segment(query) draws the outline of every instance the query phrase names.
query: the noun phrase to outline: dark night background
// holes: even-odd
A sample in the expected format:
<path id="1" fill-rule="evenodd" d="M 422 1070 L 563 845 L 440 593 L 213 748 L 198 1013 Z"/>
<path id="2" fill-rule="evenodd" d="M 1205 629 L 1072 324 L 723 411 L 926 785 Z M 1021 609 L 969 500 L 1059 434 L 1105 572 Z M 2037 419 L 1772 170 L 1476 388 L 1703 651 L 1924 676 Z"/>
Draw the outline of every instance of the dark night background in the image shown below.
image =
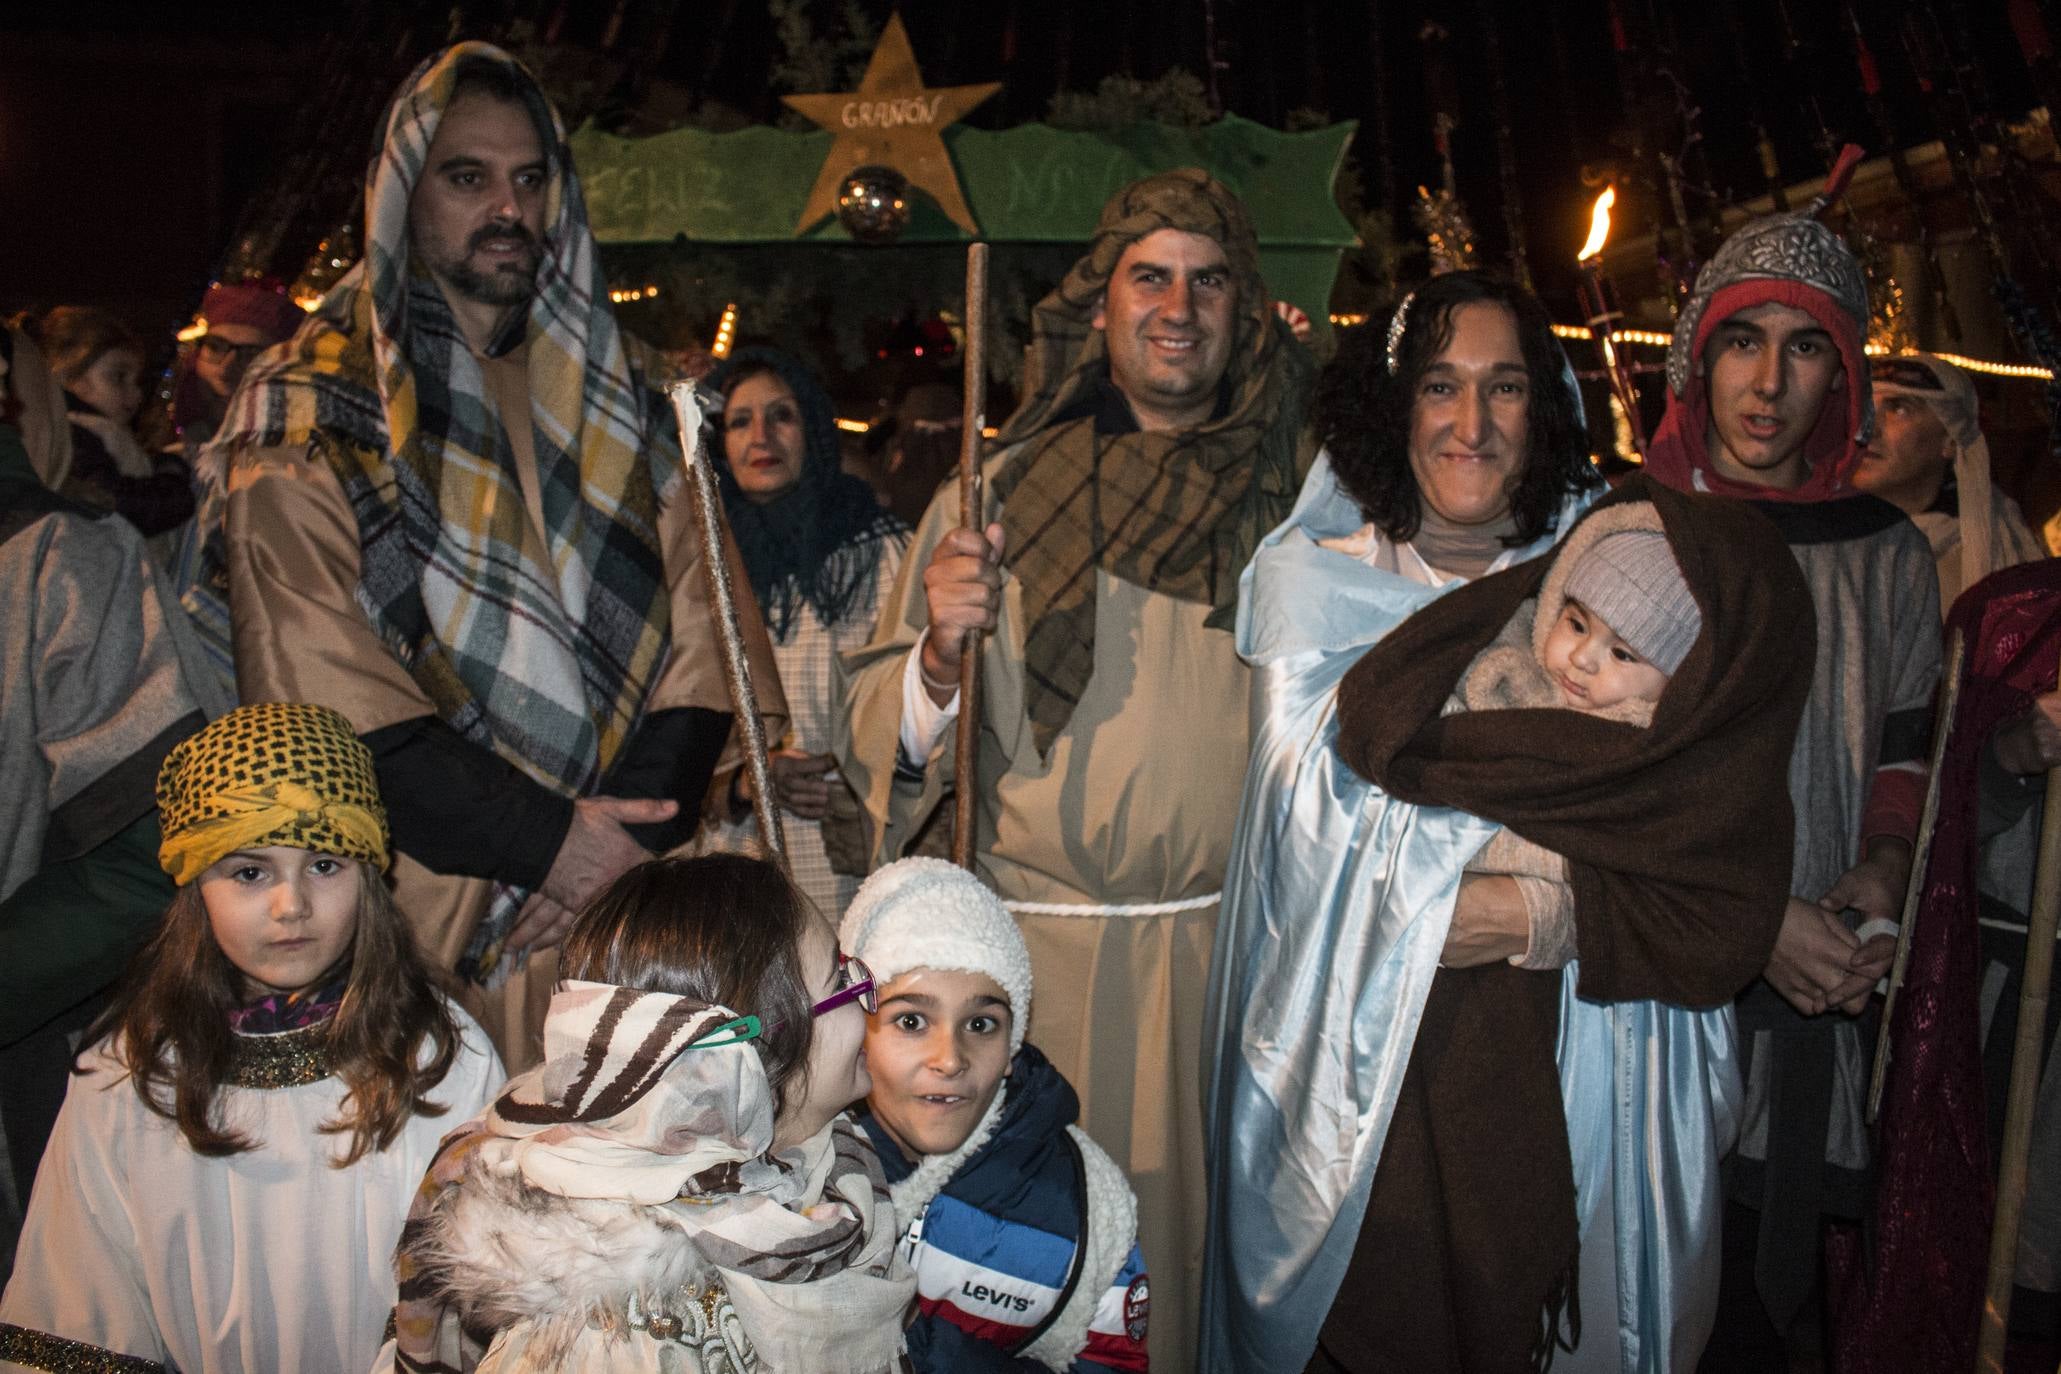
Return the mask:
<path id="1" fill-rule="evenodd" d="M 1363 0 L 906 0 L 900 7 L 928 83 L 1006 82 L 968 122 L 995 128 L 1042 118 L 1055 90 L 1088 90 L 1113 72 L 1149 79 L 1177 66 L 1204 77 L 1213 21 L 1220 107 L 1278 128 L 1314 112 L 1362 123 L 1353 151 L 1372 204 L 1398 204 L 1440 172 L 1430 133 L 1435 86 L 1458 110 L 1455 156 L 1461 191 L 1492 262 L 1507 252 L 1497 140 L 1506 108 L 1527 250 L 1542 289 L 1564 311 L 1571 286 L 1565 266 L 1586 225 L 1583 167 L 1626 158 L 1627 102 L 1700 108 L 1699 177 L 1723 200 L 1743 200 L 1767 189 L 1754 145 L 1765 126 L 1787 181 L 1823 170 L 1822 130 L 1881 152 L 1885 138 L 1862 93 L 1849 21 L 1857 13 L 1882 77 L 1884 105 L 1898 141 L 1913 146 L 1938 134 L 1901 39 L 1907 27 L 1963 25 L 1991 110 L 2014 119 L 2038 100 L 2005 3 L 1836 0 Z M 254 200 L 320 194 L 282 179 L 290 155 L 318 145 L 357 166 L 373 115 L 333 125 L 324 106 L 373 110 L 407 68 L 450 36 L 502 37 L 514 21 L 595 51 L 614 25 L 612 54 L 629 67 L 608 116 L 637 130 L 668 121 L 637 105 L 636 88 L 655 80 L 762 122 L 782 112 L 769 79 L 780 49 L 767 0 L 610 0 L 600 3 L 174 5 L 141 0 L 74 0 L 66 5 L 7 5 L 0 26 L 0 308 L 79 300 L 113 306 L 152 330 L 183 322 Z M 825 0 L 808 11 L 825 38 L 841 35 L 842 4 Z M 1443 75 L 1418 34 L 1429 21 L 1448 30 Z M 877 24 L 893 6 L 866 0 L 858 7 Z M 298 263 L 313 243 L 282 247 Z M 1499 45 L 1504 97 L 1494 88 Z"/>
<path id="2" fill-rule="evenodd" d="M 1434 112 L 1453 115 L 1455 179 L 1487 265 L 1511 267 L 1512 224 L 1536 286 L 1557 318 L 1578 319 L 1573 258 L 1603 180 L 1621 188 L 1610 267 L 1638 323 L 1667 325 L 1666 280 L 1638 235 L 1670 231 L 1688 269 L 1719 240 L 1721 213 L 1821 176 L 1840 142 L 1859 142 L 1873 155 L 1956 139 L 1982 163 L 2015 275 L 2052 333 L 2061 317 L 2061 284 L 2045 260 L 2061 233 L 2061 159 L 2032 112 L 2061 96 L 2061 76 L 2043 34 L 2061 32 L 2061 0 L 1131 0 L 467 0 L 454 3 L 164 4 L 146 0 L 0 6 L 0 313 L 72 302 L 109 306 L 165 349 L 217 272 L 253 267 L 290 282 L 330 230 L 352 218 L 373 124 L 393 87 L 424 56 L 459 36 L 507 43 L 534 65 L 570 114 L 634 136 L 692 121 L 715 129 L 781 120 L 780 90 L 850 90 L 881 22 L 899 8 L 928 86 L 1004 82 L 965 122 L 994 129 L 1047 118 L 1056 92 L 1093 92 L 1113 75 L 1148 82 L 1184 70 L 1215 108 L 1282 129 L 1357 120 L 1340 197 L 1374 248 L 1346 255 L 1333 308 L 1360 311 L 1426 271 L 1421 234 L 1408 214 L 1419 184 L 1439 185 Z M 1939 309 L 1919 303 L 1920 343 L 2018 362 L 2028 357 L 1988 295 L 1992 273 L 1963 189 L 1937 154 L 1914 159 L 1913 196 L 1884 181 L 1867 207 L 1857 189 L 1841 228 L 1904 247 L 1903 286 L 1916 291 L 1912 261 L 1945 262 L 1960 302 L 1961 333 L 1942 336 Z M 2061 502 L 2061 465 L 2048 460 L 2046 390 L 2035 382 L 1982 380 L 1999 478 L 2036 518 Z M 877 404 L 897 383 L 846 372 L 840 404 Z M 713 333 L 713 317 L 672 318 L 670 343 Z M 868 323 L 869 341 L 921 323 L 914 292 L 901 322 Z M 647 334 L 668 332 L 651 307 L 628 307 L 627 323 Z M 933 275 L 928 258 L 881 259 L 882 271 Z M 1386 210 L 1394 236 L 1383 243 L 1357 212 Z M 1681 229 L 1660 162 L 1678 159 Z"/>

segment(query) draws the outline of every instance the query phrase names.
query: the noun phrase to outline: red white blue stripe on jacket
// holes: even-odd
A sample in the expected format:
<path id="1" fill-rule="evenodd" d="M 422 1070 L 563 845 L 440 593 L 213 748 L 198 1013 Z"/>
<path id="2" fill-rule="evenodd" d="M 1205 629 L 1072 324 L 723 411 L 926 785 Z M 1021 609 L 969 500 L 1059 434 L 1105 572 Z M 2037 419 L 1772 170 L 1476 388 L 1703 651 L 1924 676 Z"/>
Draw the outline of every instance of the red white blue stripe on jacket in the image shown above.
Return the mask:
<path id="1" fill-rule="evenodd" d="M 1004 1350 L 1021 1343 L 1049 1316 L 1059 1301 L 1076 1244 L 1070 1239 L 987 1214 L 947 1194 L 936 1197 L 921 1220 L 915 1255 L 919 1310 L 924 1316 L 943 1320 Z M 1144 1340 L 1150 1290 L 1140 1252 L 1134 1243 L 1124 1265 L 1099 1300 L 1086 1346 L 1073 1366 L 1076 1371 L 1145 1371 L 1148 1367 Z"/>

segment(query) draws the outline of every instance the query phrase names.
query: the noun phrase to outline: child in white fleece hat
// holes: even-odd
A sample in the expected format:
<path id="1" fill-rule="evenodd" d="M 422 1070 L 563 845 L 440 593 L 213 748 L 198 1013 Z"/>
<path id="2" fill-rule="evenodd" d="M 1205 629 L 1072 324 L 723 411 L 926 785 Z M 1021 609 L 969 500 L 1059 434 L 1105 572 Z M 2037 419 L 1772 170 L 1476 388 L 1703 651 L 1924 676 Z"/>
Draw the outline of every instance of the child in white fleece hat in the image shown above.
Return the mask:
<path id="1" fill-rule="evenodd" d="M 1070 1085 L 1024 1037 L 1033 987 L 1029 955 L 1011 915 L 977 877 L 941 860 L 910 858 L 883 867 L 862 885 L 842 919 L 841 946 L 872 969 L 880 998 L 869 1028 L 866 1053 L 873 1084 L 861 1122 L 881 1156 L 918 1281 L 918 1316 L 907 1333 L 910 1358 L 918 1371 L 964 1370 L 993 1363 L 993 1346 L 1059 1371 L 1145 1370 L 1149 1283 L 1135 1239 L 1135 1198 L 1114 1162 L 1075 1124 L 1079 1103 Z"/>

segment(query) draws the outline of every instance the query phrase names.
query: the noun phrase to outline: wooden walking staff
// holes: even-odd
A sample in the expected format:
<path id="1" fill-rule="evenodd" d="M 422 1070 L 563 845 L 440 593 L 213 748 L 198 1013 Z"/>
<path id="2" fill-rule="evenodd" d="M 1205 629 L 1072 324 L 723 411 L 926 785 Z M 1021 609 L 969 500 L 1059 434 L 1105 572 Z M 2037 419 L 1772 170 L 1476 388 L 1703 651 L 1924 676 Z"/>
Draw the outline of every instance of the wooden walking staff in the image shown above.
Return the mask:
<path id="1" fill-rule="evenodd" d="M 2026 1187 L 2035 1102 L 2040 1076 L 2057 931 L 2057 918 L 2061 918 L 2061 766 L 2047 770 L 2046 793 L 2028 925 L 2026 953 L 2016 1038 L 2013 1049 L 1987 1283 L 1977 1362 L 1978 1374 L 2002 1374 L 2021 1211 Z"/>
<path id="2" fill-rule="evenodd" d="M 1927 785 L 1897 935 L 1897 942 L 1879 1025 L 1865 1118 L 1871 1127 L 1878 1119 L 1890 1059 L 1892 1019 L 1905 977 L 1937 819 L 1942 770 L 1961 685 L 1963 641 L 1958 629 L 1947 645 L 1947 673 L 1940 690 Z"/>
<path id="3" fill-rule="evenodd" d="M 959 464 L 960 526 L 984 534 L 985 522 L 980 464 L 985 420 L 984 334 L 988 244 L 976 241 L 968 246 L 965 295 L 962 394 L 962 425 Z M 976 841 L 979 723 L 980 630 L 968 629 L 961 643 L 959 688 L 960 702 L 955 731 L 953 862 L 972 872 Z"/>
<path id="4" fill-rule="evenodd" d="M 767 742 L 738 615 L 717 480 L 701 436 L 706 404 L 719 409 L 720 403 L 692 381 L 680 381 L 668 387 L 679 428 L 683 460 L 698 517 L 707 576 L 731 698 L 742 735 L 753 794 L 753 807 L 763 841 L 784 868 L 787 864 L 787 849 L 770 778 Z"/>

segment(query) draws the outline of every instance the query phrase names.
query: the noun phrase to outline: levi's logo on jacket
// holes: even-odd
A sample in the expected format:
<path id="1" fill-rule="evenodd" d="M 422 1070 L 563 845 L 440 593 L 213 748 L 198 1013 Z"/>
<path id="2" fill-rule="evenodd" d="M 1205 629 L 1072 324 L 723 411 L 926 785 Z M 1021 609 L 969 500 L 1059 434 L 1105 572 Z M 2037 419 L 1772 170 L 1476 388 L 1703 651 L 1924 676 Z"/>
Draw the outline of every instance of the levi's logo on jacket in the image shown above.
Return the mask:
<path id="1" fill-rule="evenodd" d="M 1004 1310 L 1020 1314 L 1028 1312 L 1031 1306 L 1030 1298 L 1001 1291 L 979 1283 L 967 1282 L 961 1286 L 961 1293 L 973 1303 L 998 1306 Z"/>

